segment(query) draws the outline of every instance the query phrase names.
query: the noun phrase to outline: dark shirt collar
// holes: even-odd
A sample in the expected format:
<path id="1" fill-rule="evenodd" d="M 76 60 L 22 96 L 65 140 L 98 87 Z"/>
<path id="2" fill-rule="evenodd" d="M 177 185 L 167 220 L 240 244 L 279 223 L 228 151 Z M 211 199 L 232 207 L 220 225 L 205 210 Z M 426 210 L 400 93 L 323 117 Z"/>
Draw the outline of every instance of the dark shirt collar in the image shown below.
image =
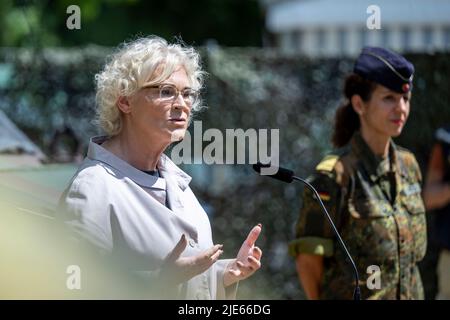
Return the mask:
<path id="1" fill-rule="evenodd" d="M 397 150 L 396 146 L 391 138 L 389 144 L 388 161 L 383 161 L 386 160 L 379 156 L 375 155 L 363 138 L 359 130 L 353 136 L 351 140 L 351 146 L 353 151 L 357 157 L 361 162 L 369 175 L 372 181 L 376 181 L 382 176 L 386 174 L 390 171 L 395 173 L 397 170 L 397 158 L 396 154 Z"/>
<path id="2" fill-rule="evenodd" d="M 160 177 L 159 172 L 158 170 L 140 170 L 143 172 L 149 175 L 157 177 Z"/>

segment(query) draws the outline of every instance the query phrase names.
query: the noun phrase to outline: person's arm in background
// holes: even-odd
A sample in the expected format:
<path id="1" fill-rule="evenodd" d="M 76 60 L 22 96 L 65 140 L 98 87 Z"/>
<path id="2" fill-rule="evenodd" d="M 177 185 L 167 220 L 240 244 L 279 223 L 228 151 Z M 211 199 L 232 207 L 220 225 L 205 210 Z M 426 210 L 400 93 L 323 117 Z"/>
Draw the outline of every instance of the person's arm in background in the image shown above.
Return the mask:
<path id="1" fill-rule="evenodd" d="M 320 205 L 310 189 L 305 188 L 303 194 L 303 202 L 296 228 L 296 239 L 290 242 L 289 247 L 289 254 L 295 257 L 296 261 L 296 269 L 300 283 L 308 299 L 319 299 L 321 295 L 321 287 L 323 279 L 324 269 L 324 258 L 333 256 L 334 246 L 334 234 L 324 214 Z M 309 180 L 317 190 L 333 221 L 337 221 L 337 211 L 340 189 L 335 180 L 334 172 L 332 166 L 316 172 Z M 322 168 L 319 163 L 318 168 Z"/>
<path id="2" fill-rule="evenodd" d="M 307 298 L 310 300 L 315 300 L 319 299 L 320 295 L 320 285 L 322 278 L 324 265 L 323 260 L 323 256 L 310 254 L 299 254 L 296 258 L 296 267 L 299 280 L 302 285 Z"/>
<path id="3" fill-rule="evenodd" d="M 450 184 L 443 182 L 444 174 L 444 162 L 442 145 L 438 143 L 433 146 L 427 171 L 425 186 L 423 194 L 424 202 L 427 210 L 437 209 L 446 206 L 450 201 Z"/>

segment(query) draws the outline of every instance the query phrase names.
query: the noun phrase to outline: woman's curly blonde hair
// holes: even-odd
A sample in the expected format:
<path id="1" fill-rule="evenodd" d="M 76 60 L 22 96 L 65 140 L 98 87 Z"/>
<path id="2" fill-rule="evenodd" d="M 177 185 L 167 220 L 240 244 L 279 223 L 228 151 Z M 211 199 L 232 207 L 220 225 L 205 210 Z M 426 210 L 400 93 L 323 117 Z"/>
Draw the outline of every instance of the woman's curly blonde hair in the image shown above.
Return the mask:
<path id="1" fill-rule="evenodd" d="M 160 83 L 166 79 L 181 66 L 185 68 L 192 88 L 198 90 L 202 89 L 205 72 L 201 70 L 201 64 L 200 57 L 196 50 L 181 43 L 170 44 L 165 40 L 156 36 L 147 36 L 121 45 L 116 52 L 110 56 L 102 71 L 95 75 L 97 111 L 97 123 L 107 135 L 114 136 L 121 132 L 122 125 L 121 112 L 117 106 L 117 102 L 120 96 L 132 96 L 143 84 L 150 85 Z M 192 106 L 193 113 L 201 109 L 201 99 Z"/>

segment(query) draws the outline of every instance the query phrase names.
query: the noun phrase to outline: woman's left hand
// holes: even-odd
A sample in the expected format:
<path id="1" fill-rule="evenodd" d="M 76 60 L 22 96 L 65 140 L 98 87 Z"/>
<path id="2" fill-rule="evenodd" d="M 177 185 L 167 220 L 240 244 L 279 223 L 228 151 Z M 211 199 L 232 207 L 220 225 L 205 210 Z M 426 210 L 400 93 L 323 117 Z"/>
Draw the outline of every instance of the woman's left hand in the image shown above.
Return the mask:
<path id="1" fill-rule="evenodd" d="M 241 247 L 236 258 L 228 265 L 225 271 L 224 278 L 224 285 L 225 287 L 233 284 L 234 283 L 247 278 L 251 276 L 256 271 L 261 267 L 261 259 L 262 253 L 261 249 L 255 246 L 255 243 L 261 231 L 261 224 L 259 224 L 252 229 L 244 242 Z"/>

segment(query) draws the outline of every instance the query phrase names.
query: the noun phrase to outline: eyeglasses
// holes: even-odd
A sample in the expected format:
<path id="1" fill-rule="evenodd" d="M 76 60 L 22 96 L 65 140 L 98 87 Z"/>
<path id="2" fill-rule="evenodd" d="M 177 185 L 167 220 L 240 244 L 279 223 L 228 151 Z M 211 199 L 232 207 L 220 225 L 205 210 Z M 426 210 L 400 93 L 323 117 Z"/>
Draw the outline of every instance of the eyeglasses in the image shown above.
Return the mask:
<path id="1" fill-rule="evenodd" d="M 166 101 L 174 101 L 178 97 L 180 93 L 184 101 L 187 105 L 191 106 L 197 102 L 199 98 L 199 92 L 190 88 L 187 88 L 180 91 L 174 85 L 166 84 L 159 84 L 161 85 L 145 86 L 143 88 L 159 88 L 159 99 Z"/>

